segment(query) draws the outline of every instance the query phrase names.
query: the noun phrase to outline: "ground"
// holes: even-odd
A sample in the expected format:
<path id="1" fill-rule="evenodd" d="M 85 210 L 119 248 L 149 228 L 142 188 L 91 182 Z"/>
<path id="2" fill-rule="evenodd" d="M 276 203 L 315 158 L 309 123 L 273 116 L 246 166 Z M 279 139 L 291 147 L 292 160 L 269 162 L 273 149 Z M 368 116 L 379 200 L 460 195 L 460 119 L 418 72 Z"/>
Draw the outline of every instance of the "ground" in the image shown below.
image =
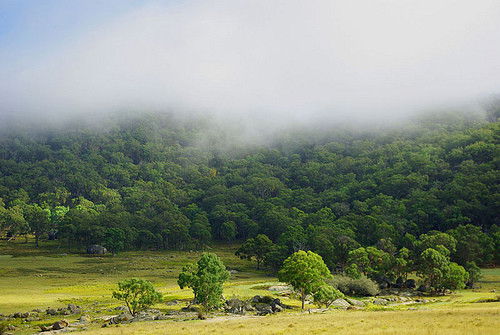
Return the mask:
<path id="1" fill-rule="evenodd" d="M 94 317 L 97 313 L 116 314 L 112 309 L 122 304 L 111 298 L 111 293 L 119 280 L 135 277 L 151 280 L 165 296 L 167 301 L 182 300 L 179 304 L 170 307 L 163 303 L 153 307 L 162 310 L 177 309 L 186 305 L 192 294 L 190 290 L 180 290 L 176 283 L 177 275 L 184 264 L 195 261 L 201 252 L 156 252 L 146 251 L 121 253 L 115 256 L 95 257 L 68 253 L 55 242 L 45 242 L 39 250 L 35 249 L 31 243 L 0 241 L 0 314 L 29 311 L 35 308 L 60 307 L 73 303 L 80 305 Z M 440 297 L 433 303 L 410 306 L 368 308 L 362 311 L 345 311 L 335 310 L 318 313 L 301 313 L 298 308 L 284 313 L 263 317 L 238 317 L 218 316 L 210 320 L 177 322 L 169 321 L 143 322 L 101 329 L 97 323 L 90 327 L 84 334 L 234 334 L 305 334 L 339 333 L 344 334 L 496 334 L 500 328 L 500 302 L 487 302 L 498 298 L 500 287 L 500 269 L 483 269 L 484 276 L 480 289 L 459 291 L 452 295 Z M 224 294 L 226 298 L 236 297 L 245 298 L 258 294 L 269 295 L 273 293 L 265 288 L 277 283 L 277 279 L 261 271 L 255 270 L 255 264 L 234 256 L 235 245 L 219 245 L 210 250 L 220 256 L 228 268 L 234 270 L 230 281 L 225 287 Z M 48 324 L 38 321 L 24 323 L 20 319 L 15 322 L 18 327 L 16 333 L 25 334 L 34 333 L 38 324 Z M 281 297 L 286 304 L 298 306 L 300 301 Z M 70 323 L 73 317 L 67 316 Z M 61 316 L 53 318 L 59 321 Z"/>

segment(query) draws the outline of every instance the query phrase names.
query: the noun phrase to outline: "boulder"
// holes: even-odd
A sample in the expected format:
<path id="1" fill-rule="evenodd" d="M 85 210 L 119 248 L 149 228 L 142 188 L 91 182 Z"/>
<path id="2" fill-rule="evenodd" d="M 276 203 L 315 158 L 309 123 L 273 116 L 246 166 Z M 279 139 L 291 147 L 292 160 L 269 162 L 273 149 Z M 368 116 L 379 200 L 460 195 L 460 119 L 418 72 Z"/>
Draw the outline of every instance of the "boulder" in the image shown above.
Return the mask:
<path id="1" fill-rule="evenodd" d="M 365 306 L 365 303 L 363 301 L 350 298 L 347 298 L 346 301 L 353 306 L 361 307 Z"/>
<path id="2" fill-rule="evenodd" d="M 46 314 L 51 315 L 57 315 L 57 310 L 52 308 L 47 308 L 46 313 Z"/>
<path id="3" fill-rule="evenodd" d="M 107 249 L 105 247 L 98 245 L 92 245 L 87 248 L 87 254 L 96 255 L 103 255 L 107 253 Z"/>
<path id="4" fill-rule="evenodd" d="M 344 299 L 340 298 L 332 302 L 331 306 L 345 308 L 347 308 L 352 305 Z"/>
<path id="5" fill-rule="evenodd" d="M 68 304 L 67 309 L 72 314 L 77 314 L 81 313 L 81 311 L 80 307 L 74 304 Z"/>
<path id="6" fill-rule="evenodd" d="M 384 306 L 388 304 L 390 302 L 386 299 L 380 298 L 373 300 L 373 304 L 377 305 L 381 305 Z"/>
<path id="7" fill-rule="evenodd" d="M 166 302 L 166 305 L 169 306 L 173 306 L 178 304 L 178 301 L 177 300 L 174 300 Z"/>
<path id="8" fill-rule="evenodd" d="M 273 314 L 274 313 L 272 307 L 269 305 L 261 303 L 259 303 L 255 305 L 255 307 L 257 311 L 257 315 L 262 316 L 269 314 Z"/>
<path id="9" fill-rule="evenodd" d="M 28 312 L 22 313 L 24 312 L 18 312 L 11 314 L 10 317 L 15 318 L 26 318 L 30 317 L 31 314 Z"/>
<path id="10" fill-rule="evenodd" d="M 200 308 L 196 306 L 191 305 L 189 306 L 188 306 L 181 308 L 181 311 L 186 312 L 200 312 Z"/>
<path id="11" fill-rule="evenodd" d="M 245 309 L 246 304 L 245 302 L 239 299 L 233 298 L 234 299 L 230 299 L 225 302 L 225 311 L 229 313 L 236 314 L 244 315 L 246 311 L 246 307 Z"/>
<path id="12" fill-rule="evenodd" d="M 52 325 L 52 329 L 55 330 L 60 330 L 65 328 L 69 326 L 69 323 L 65 320 L 61 320 L 56 322 Z"/>

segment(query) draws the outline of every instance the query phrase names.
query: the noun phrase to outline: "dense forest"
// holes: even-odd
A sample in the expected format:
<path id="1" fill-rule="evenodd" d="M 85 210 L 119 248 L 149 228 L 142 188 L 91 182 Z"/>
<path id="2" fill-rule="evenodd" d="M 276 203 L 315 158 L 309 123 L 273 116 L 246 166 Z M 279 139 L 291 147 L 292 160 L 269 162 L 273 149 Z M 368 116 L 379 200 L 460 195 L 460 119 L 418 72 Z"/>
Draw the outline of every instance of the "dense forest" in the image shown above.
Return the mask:
<path id="1" fill-rule="evenodd" d="M 47 238 L 59 240 L 62 248 L 78 251 L 92 244 L 101 244 L 113 252 L 129 249 L 184 249 L 205 248 L 215 241 L 263 243 L 260 247 L 266 254 L 259 255 L 243 249 L 240 254 L 277 269 L 283 260 L 296 250 L 312 250 L 321 255 L 332 270 L 347 270 L 353 250 L 378 251 L 394 255 L 416 252 L 436 244 L 438 240 L 450 250 L 452 260 L 464 265 L 472 261 L 481 265 L 498 264 L 500 247 L 498 146 L 500 122 L 484 115 L 438 114 L 421 116 L 397 125 L 384 127 L 322 126 L 320 130 L 310 127 L 279 132 L 267 141 L 243 144 L 246 140 L 233 138 L 234 134 L 214 130 L 207 120 L 181 119 L 159 113 L 108 118 L 99 127 L 73 123 L 36 130 L 18 125 L 2 129 L 0 137 L 0 233 L 6 239 L 23 238 L 29 234 L 35 236 L 37 244 Z"/>

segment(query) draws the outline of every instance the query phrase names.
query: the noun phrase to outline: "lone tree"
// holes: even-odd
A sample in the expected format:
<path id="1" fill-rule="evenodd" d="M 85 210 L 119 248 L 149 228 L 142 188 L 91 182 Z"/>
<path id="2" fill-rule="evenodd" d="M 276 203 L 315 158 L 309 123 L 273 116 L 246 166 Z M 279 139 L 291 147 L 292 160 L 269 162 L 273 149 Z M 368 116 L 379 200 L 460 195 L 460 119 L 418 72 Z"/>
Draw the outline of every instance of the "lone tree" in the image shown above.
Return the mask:
<path id="1" fill-rule="evenodd" d="M 325 284 L 320 286 L 313 295 L 314 301 L 317 305 L 321 307 L 323 305 L 327 308 L 336 300 L 340 298 L 344 298 L 344 294 L 332 286 L 330 285 Z"/>
<path id="2" fill-rule="evenodd" d="M 250 260 L 253 258 L 255 258 L 257 265 L 257 269 L 259 269 L 261 264 L 263 263 L 267 254 L 273 250 L 274 245 L 272 241 L 267 236 L 263 234 L 259 234 L 254 238 L 249 239 L 237 250 L 235 254 L 242 259 L 246 259 Z"/>
<path id="3" fill-rule="evenodd" d="M 223 263 L 217 255 L 213 253 L 204 253 L 196 264 L 189 264 L 183 267 L 182 271 L 179 275 L 178 280 L 178 284 L 181 289 L 187 287 L 192 289 L 194 294 L 194 301 L 201 304 L 207 309 L 218 307 L 222 303 L 223 283 L 228 280 L 230 275 Z"/>
<path id="4" fill-rule="evenodd" d="M 311 251 L 306 252 L 301 250 L 293 254 L 284 261 L 282 269 L 278 273 L 278 277 L 280 281 L 285 282 L 293 286 L 294 289 L 299 292 L 302 304 L 302 309 L 304 309 L 305 301 L 307 295 L 312 294 L 322 285 L 323 285 L 326 279 L 330 279 L 332 276 L 328 268 L 324 262 L 321 256 Z"/>
<path id="5" fill-rule="evenodd" d="M 142 310 L 144 310 L 154 304 L 162 301 L 162 294 L 155 289 L 150 281 L 138 279 L 128 279 L 118 283 L 118 290 L 113 292 L 112 297 L 125 303 L 129 311 L 133 315 Z"/>

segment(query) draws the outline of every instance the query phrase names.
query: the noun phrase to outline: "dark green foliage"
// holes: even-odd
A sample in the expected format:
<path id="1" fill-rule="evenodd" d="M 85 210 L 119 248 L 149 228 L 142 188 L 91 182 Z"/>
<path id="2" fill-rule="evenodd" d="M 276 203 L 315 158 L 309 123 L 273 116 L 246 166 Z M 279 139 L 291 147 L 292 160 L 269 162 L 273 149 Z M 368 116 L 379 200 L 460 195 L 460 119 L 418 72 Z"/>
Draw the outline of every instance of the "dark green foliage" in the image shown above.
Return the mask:
<path id="1" fill-rule="evenodd" d="M 236 252 L 236 255 L 243 259 L 251 260 L 251 259 L 255 258 L 257 265 L 257 270 L 264 261 L 266 257 L 275 247 L 272 241 L 265 235 L 260 234 L 253 238 L 248 239 Z"/>
<path id="2" fill-rule="evenodd" d="M 113 292 L 112 296 L 116 299 L 124 302 L 132 315 L 134 315 L 138 312 L 144 310 L 153 305 L 162 301 L 162 294 L 155 289 L 150 281 L 139 279 L 128 279 L 118 283 L 118 290 Z"/>
<path id="3" fill-rule="evenodd" d="M 192 289 L 194 294 L 194 301 L 201 304 L 208 309 L 219 307 L 223 300 L 222 295 L 224 282 L 228 280 L 230 275 L 223 263 L 216 254 L 210 253 L 204 253 L 196 264 L 189 264 L 183 267 L 182 272 L 179 274 L 178 283 L 181 289 L 187 287 Z"/>
<path id="4" fill-rule="evenodd" d="M 42 130 L 17 128 L 2 129 L 0 137 L 0 234 L 8 239 L 35 233 L 37 240 L 56 235 L 62 245 L 77 252 L 92 244 L 102 244 L 117 252 L 123 249 L 182 249 L 203 248 L 215 240 L 231 242 L 243 241 L 263 233 L 275 244 L 261 262 L 276 271 L 285 258 L 299 250 L 312 250 L 321 256 L 332 271 L 343 272 L 349 265 L 349 253 L 356 249 L 372 247 L 370 265 L 358 264 L 358 270 L 373 278 L 385 277 L 391 281 L 404 276 L 418 264 L 412 264 L 425 249 L 441 245 L 449 251 L 451 260 L 461 265 L 474 260 L 480 266 L 498 262 L 500 243 L 498 230 L 497 169 L 499 123 L 491 118 L 454 114 L 421 117 L 392 128 L 378 130 L 347 126 L 295 129 L 274 134 L 274 140 L 264 145 L 243 145 L 229 129 L 214 129 L 210 121 L 199 119 L 178 120 L 166 114 L 138 114 L 134 116 L 114 115 L 99 128 L 80 124 Z M 400 249 L 408 248 L 408 256 L 400 257 Z"/>

